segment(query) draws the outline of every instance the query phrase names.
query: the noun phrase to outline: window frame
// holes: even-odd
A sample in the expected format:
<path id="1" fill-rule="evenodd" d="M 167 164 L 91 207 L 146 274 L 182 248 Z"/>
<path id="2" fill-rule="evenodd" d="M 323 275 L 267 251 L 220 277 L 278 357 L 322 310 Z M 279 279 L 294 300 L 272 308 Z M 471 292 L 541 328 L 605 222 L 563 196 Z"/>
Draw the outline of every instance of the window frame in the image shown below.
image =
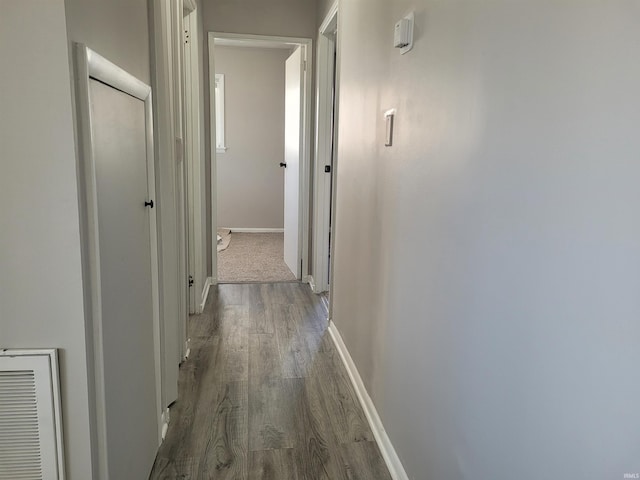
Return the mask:
<path id="1" fill-rule="evenodd" d="M 216 152 L 218 153 L 225 153 L 227 149 L 225 134 L 225 75 L 221 73 L 216 73 L 215 76 L 214 100 L 215 108 L 215 114 Z"/>

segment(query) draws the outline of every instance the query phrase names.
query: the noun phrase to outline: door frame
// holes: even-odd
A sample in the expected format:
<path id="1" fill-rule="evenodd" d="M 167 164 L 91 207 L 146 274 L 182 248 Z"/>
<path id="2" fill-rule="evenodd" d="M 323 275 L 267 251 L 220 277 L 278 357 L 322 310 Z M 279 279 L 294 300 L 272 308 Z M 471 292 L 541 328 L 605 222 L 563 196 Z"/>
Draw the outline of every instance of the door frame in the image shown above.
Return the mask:
<path id="1" fill-rule="evenodd" d="M 338 29 L 338 2 L 336 1 L 327 14 L 319 29 L 318 42 L 316 91 L 317 89 L 316 118 L 316 130 L 313 229 L 314 233 L 313 250 L 313 279 L 311 283 L 314 293 L 326 292 L 330 286 L 330 244 L 333 245 L 333 230 L 330 225 L 332 199 L 332 183 L 336 177 L 337 141 L 337 124 L 334 129 L 334 119 L 338 118 L 339 78 L 338 62 L 334 63 L 333 53 L 338 51 L 337 42 L 331 37 Z M 332 165 L 331 175 L 327 175 L 324 170 L 325 165 Z M 334 72 L 335 74 L 335 101 L 334 98 Z M 333 224 L 335 228 L 335 215 Z"/>
<path id="2" fill-rule="evenodd" d="M 184 0 L 171 0 L 172 43 L 173 55 L 172 69 L 174 92 L 173 98 L 174 108 L 175 141 L 176 155 L 176 200 L 178 247 L 179 260 L 178 264 L 179 310 L 179 331 L 180 361 L 185 358 L 187 350 L 187 327 L 189 312 L 189 271 L 188 267 L 189 247 L 188 198 L 187 166 L 185 155 L 185 134 L 184 93 L 185 87 L 184 80 L 184 50 L 183 46 L 184 30 Z"/>
<path id="3" fill-rule="evenodd" d="M 156 159 L 156 188 L 158 200 L 159 249 L 161 301 L 162 383 L 162 416 L 164 432 L 168 427 L 170 417 L 168 406 L 178 398 L 178 368 L 186 350 L 186 326 L 188 315 L 186 298 L 187 278 L 181 275 L 187 270 L 186 259 L 181 256 L 182 249 L 179 243 L 184 234 L 178 233 L 178 197 L 184 194 L 178 180 L 178 162 L 184 155 L 182 136 L 183 127 L 182 115 L 177 113 L 182 101 L 182 82 L 177 72 L 181 72 L 183 0 L 152 0 L 150 4 L 152 11 L 152 50 L 151 79 L 154 92 L 154 112 Z"/>
<path id="4" fill-rule="evenodd" d="M 87 344 L 88 362 L 94 371 L 90 379 L 91 397 L 95 397 L 95 432 L 97 443 L 97 463 L 98 477 L 105 480 L 109 478 L 108 468 L 107 436 L 102 315 L 102 303 L 96 165 L 94 156 L 89 86 L 90 79 L 94 79 L 143 101 L 145 106 L 146 139 L 147 186 L 150 199 L 156 201 L 154 137 L 151 87 L 141 81 L 82 44 L 75 44 L 77 79 L 78 139 L 80 144 L 79 181 L 81 217 L 81 230 L 83 238 L 83 274 L 85 286 L 85 308 L 87 335 L 93 341 Z M 156 394 L 156 410 L 158 445 L 162 439 L 162 388 L 161 338 L 157 216 L 154 208 L 149 210 L 151 267 L 151 287 L 153 310 L 153 325 L 154 355 Z"/>
<path id="5" fill-rule="evenodd" d="M 187 186 L 188 225 L 189 231 L 188 240 L 189 266 L 188 270 L 193 279 L 193 283 L 189 293 L 189 312 L 197 314 L 202 313 L 206 299 L 206 291 L 207 283 L 206 279 L 205 250 L 206 241 L 205 234 L 206 221 L 205 208 L 205 192 L 204 137 L 203 123 L 201 119 L 201 92 L 199 31 L 197 6 L 193 0 L 184 2 L 184 26 L 185 38 L 183 43 L 184 47 L 184 106 L 185 156 L 187 171 Z"/>
<path id="6" fill-rule="evenodd" d="M 302 117 L 303 124 L 301 130 L 303 148 L 300 163 L 299 196 L 299 205 L 298 260 L 301 265 L 301 281 L 309 281 L 310 268 L 309 261 L 310 192 L 312 137 L 312 116 L 313 40 L 309 38 L 274 36 L 217 32 L 209 31 L 208 36 L 208 56 L 210 111 L 211 179 L 212 265 L 212 280 L 213 284 L 218 284 L 217 259 L 217 242 L 215 241 L 217 228 L 217 154 L 215 146 L 216 131 L 215 112 L 215 50 L 216 39 L 226 45 L 253 47 L 273 48 L 279 46 L 301 47 L 305 66 L 305 76 L 303 84 Z"/>

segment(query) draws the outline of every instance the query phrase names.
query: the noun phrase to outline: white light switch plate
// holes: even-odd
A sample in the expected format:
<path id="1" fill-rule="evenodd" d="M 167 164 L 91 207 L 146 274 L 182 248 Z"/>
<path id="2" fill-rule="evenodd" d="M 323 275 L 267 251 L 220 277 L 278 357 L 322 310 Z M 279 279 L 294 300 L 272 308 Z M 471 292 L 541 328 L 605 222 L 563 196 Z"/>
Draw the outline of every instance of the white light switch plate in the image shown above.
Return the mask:
<path id="1" fill-rule="evenodd" d="M 393 144 L 394 119 L 396 111 L 395 109 L 391 109 L 386 111 L 384 115 L 385 119 L 385 146 L 392 146 Z"/>

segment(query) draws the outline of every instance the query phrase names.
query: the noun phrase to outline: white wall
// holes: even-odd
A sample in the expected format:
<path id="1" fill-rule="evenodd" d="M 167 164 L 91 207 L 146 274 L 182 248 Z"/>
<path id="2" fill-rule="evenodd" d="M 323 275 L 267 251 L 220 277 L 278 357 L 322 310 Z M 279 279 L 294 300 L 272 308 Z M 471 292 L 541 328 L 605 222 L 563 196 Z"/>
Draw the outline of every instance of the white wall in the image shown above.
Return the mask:
<path id="1" fill-rule="evenodd" d="M 528 480 L 572 478 L 598 480 L 640 471 L 640 413 L 638 409 L 640 349 L 640 215 L 640 157 L 640 65 L 638 61 L 640 4 L 626 1 L 429 1 L 343 0 L 340 7 L 341 81 L 334 292 L 334 317 L 411 479 L 460 479 L 491 480 L 513 478 Z M 403 57 L 392 48 L 393 24 L 410 9 L 416 12 L 416 41 L 413 51 Z M 383 111 L 397 108 L 394 147 L 384 148 Z"/>
<path id="2" fill-rule="evenodd" d="M 225 75 L 225 136 L 227 151 L 218 155 L 217 174 L 218 225 L 233 228 L 284 228 L 284 169 L 278 165 L 284 161 L 284 108 L 285 62 L 291 52 L 281 49 L 216 46 L 215 51 L 215 71 Z"/>
<path id="3" fill-rule="evenodd" d="M 62 0 L 3 0 L 0 4 L 0 112 L 0 142 L 2 155 L 0 180 L 0 348 L 36 348 L 55 347 L 61 349 L 62 404 L 68 480 L 92 479 L 92 469 L 86 358 L 75 151 L 64 4 Z"/>

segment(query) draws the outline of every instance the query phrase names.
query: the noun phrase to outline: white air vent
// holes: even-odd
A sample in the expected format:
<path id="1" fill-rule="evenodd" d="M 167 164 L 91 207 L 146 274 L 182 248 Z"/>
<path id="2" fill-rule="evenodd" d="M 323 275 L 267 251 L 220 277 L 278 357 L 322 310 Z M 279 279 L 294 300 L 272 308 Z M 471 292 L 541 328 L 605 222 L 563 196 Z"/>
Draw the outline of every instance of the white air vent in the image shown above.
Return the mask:
<path id="1" fill-rule="evenodd" d="M 0 350 L 0 480 L 64 480 L 64 469 L 59 394 L 58 367 L 56 350 Z"/>

